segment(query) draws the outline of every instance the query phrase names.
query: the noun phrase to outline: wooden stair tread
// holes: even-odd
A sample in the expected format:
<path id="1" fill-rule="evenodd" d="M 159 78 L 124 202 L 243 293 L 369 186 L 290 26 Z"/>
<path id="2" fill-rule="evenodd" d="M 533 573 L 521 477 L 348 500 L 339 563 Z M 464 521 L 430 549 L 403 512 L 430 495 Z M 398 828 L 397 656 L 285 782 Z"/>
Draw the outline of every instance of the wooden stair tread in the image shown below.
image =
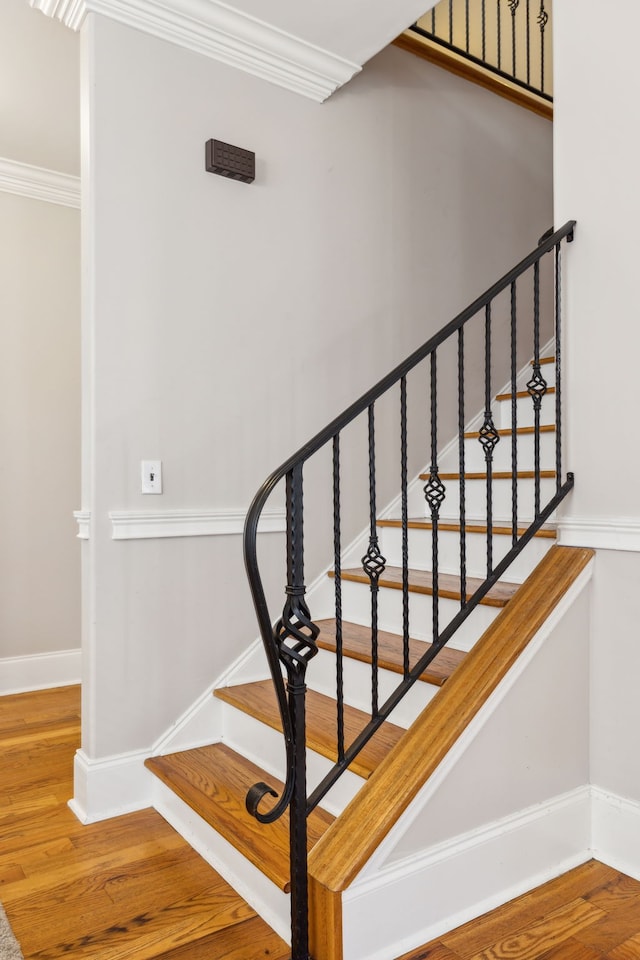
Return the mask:
<path id="1" fill-rule="evenodd" d="M 495 400 L 502 402 L 511 400 L 513 396 L 512 392 L 497 394 Z M 528 390 L 516 391 L 515 398 L 525 398 L 530 397 Z M 548 386 L 545 395 L 555 394 L 556 391 L 554 386 Z"/>
<path id="2" fill-rule="evenodd" d="M 284 786 L 281 782 L 221 742 L 212 745 L 148 759 L 144 764 L 198 814 L 281 889 L 287 892 L 290 884 L 289 849 L 289 818 L 287 813 L 272 824 L 261 824 L 247 812 L 245 805 L 246 794 L 252 785 L 258 782 L 266 782 L 280 794 Z M 334 820 L 333 816 L 317 807 L 308 818 L 310 850 Z M 262 801 L 261 810 L 266 810 L 274 801 L 268 797 Z"/>
<path id="3" fill-rule="evenodd" d="M 329 900 L 348 886 L 429 778 L 546 620 L 595 555 L 593 550 L 554 545 L 522 587 L 514 599 L 489 627 L 442 690 L 430 702 L 408 731 L 397 749 L 393 751 L 316 845 L 309 859 L 309 873 L 316 896 L 326 893 Z"/>
<path id="4" fill-rule="evenodd" d="M 497 607 L 504 607 L 519 588 L 519 584 L 500 581 L 485 595 L 480 604 Z M 440 573 L 438 579 L 438 593 L 441 598 L 461 600 L 461 578 L 454 574 Z M 429 595 L 433 594 L 432 571 L 409 569 L 409 591 Z M 402 567 L 386 567 L 378 582 L 380 586 L 401 590 L 403 576 Z M 369 578 L 362 568 L 352 568 L 341 571 L 342 579 L 369 584 Z M 467 577 L 467 599 L 485 582 L 479 578 Z M 333 570 L 329 575 L 335 577 Z"/>
<path id="5" fill-rule="evenodd" d="M 535 434 L 536 430 L 534 426 L 526 426 L 522 427 L 517 427 L 515 431 L 517 435 L 531 435 Z M 555 424 L 548 424 L 539 426 L 539 433 L 550 433 L 555 432 L 556 429 Z M 509 436 L 513 434 L 513 430 L 510 428 L 502 428 L 497 430 L 497 434 L 500 436 Z M 481 435 L 479 431 L 472 431 L 464 433 L 464 438 L 479 438 Z"/>
<path id="6" fill-rule="evenodd" d="M 430 530 L 434 527 L 432 521 L 424 518 L 412 518 L 407 521 L 408 528 Z M 441 520 L 438 523 L 438 531 L 461 532 L 461 523 Z M 487 524 L 470 523 L 465 524 L 465 532 L 470 533 L 487 535 Z M 387 518 L 377 521 L 378 527 L 385 527 L 402 528 L 402 519 Z M 555 528 L 545 526 L 534 534 L 535 537 L 555 539 L 557 535 Z M 502 526 L 492 525 L 492 535 L 499 535 L 512 536 L 512 526 Z M 517 530 L 518 536 L 522 536 L 528 528 L 519 526 Z"/>
<path id="7" fill-rule="evenodd" d="M 545 357 L 539 357 L 539 365 L 551 364 L 555 363 L 555 356 L 547 356 Z M 534 365 L 534 360 L 531 360 L 529 365 L 532 366 Z"/>
<path id="8" fill-rule="evenodd" d="M 282 726 L 273 684 L 271 679 L 221 688 L 215 691 L 216 697 L 245 712 L 274 729 L 282 732 Z M 337 711 L 336 700 L 309 689 L 306 697 L 307 747 L 332 761 L 337 762 L 336 744 L 337 740 Z M 405 732 L 401 727 L 386 721 L 353 761 L 349 769 L 363 778 L 367 779 L 387 754 L 397 743 Z M 344 710 L 345 746 L 349 746 L 370 720 L 369 715 L 345 703 Z"/>
<path id="9" fill-rule="evenodd" d="M 366 663 L 371 663 L 371 628 L 343 621 L 342 626 L 343 652 L 345 656 Z M 432 661 L 421 676 L 420 680 L 439 686 L 445 682 L 465 657 L 465 652 L 445 647 Z M 378 631 L 378 660 L 380 668 L 403 674 L 403 640 L 401 636 L 383 631 Z M 317 643 L 319 647 L 332 652 L 336 652 L 336 619 L 318 620 L 320 631 Z M 410 665 L 414 664 L 433 646 L 428 642 L 410 639 L 409 644 Z"/>
<path id="10" fill-rule="evenodd" d="M 513 471 L 493 471 L 492 476 L 493 480 L 513 480 Z M 464 474 L 465 480 L 487 480 L 487 472 L 470 472 Z M 534 471 L 528 470 L 526 471 L 518 471 L 516 475 L 516 479 L 534 479 L 536 475 Z M 438 475 L 441 480 L 460 480 L 460 473 L 439 473 Z M 553 470 L 542 470 L 538 473 L 541 479 L 556 479 L 556 472 Z M 429 474 L 421 474 L 420 479 L 426 481 L 430 479 Z"/>

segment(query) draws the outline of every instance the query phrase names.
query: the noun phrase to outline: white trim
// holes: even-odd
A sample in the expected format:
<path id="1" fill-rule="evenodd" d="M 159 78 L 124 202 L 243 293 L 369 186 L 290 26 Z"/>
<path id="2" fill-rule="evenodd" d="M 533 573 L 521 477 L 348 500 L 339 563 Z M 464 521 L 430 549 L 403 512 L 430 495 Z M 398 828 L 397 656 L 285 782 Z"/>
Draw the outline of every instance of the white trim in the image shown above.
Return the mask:
<path id="1" fill-rule="evenodd" d="M 74 796 L 68 805 L 82 823 L 90 823 L 139 810 L 151 806 L 154 776 L 143 765 L 150 751 L 136 751 L 93 760 L 80 749 L 76 753 L 74 759 Z"/>
<path id="2" fill-rule="evenodd" d="M 119 540 L 178 537 L 239 535 L 243 533 L 246 511 L 234 509 L 229 510 L 184 510 L 145 512 L 125 512 L 109 511 L 109 517 L 112 522 L 112 539 Z M 286 531 L 286 516 L 283 510 L 265 510 L 263 514 L 258 528 L 260 533 L 279 533 Z"/>
<path id="3" fill-rule="evenodd" d="M 361 70 L 361 66 L 302 40 L 216 0 L 129 0 L 30 0 L 31 6 L 59 20 L 72 29 L 79 30 L 88 13 L 97 13 L 159 38 L 173 43 L 320 102 L 324 100 Z"/>
<path id="4" fill-rule="evenodd" d="M 640 518 L 596 518 L 562 517 L 558 521 L 558 541 L 559 545 L 580 546 L 611 550 L 640 552 Z"/>
<path id="5" fill-rule="evenodd" d="M 90 529 L 91 511 L 74 511 L 73 515 L 78 525 L 78 529 L 77 538 L 83 540 L 90 540 Z"/>
<path id="6" fill-rule="evenodd" d="M 49 653 L 5 658 L 0 659 L 0 695 L 4 695 L 71 685 L 81 682 L 81 653 L 80 648 Z"/>
<path id="7" fill-rule="evenodd" d="M 81 208 L 80 178 L 43 168 L 3 158 L 0 158 L 0 191 L 74 208 Z"/>
<path id="8" fill-rule="evenodd" d="M 364 883 L 349 888 L 343 895 L 344 938 L 345 952 L 352 960 L 381 960 L 400 955 L 465 923 L 590 859 L 590 787 L 583 786 L 448 840 L 399 865 L 389 867 Z M 422 926 L 407 937 L 403 914 L 414 903 L 414 915 L 420 917 Z M 385 916 L 384 939 L 379 930 L 366 934 L 372 926 L 363 921 L 377 912 Z M 437 897 L 424 897 L 424 890 L 437 890 Z M 404 909 L 395 911 L 392 905 L 401 902 Z"/>
<path id="9" fill-rule="evenodd" d="M 640 802 L 622 797 L 593 785 L 592 790 L 592 853 L 595 858 L 640 881 Z"/>

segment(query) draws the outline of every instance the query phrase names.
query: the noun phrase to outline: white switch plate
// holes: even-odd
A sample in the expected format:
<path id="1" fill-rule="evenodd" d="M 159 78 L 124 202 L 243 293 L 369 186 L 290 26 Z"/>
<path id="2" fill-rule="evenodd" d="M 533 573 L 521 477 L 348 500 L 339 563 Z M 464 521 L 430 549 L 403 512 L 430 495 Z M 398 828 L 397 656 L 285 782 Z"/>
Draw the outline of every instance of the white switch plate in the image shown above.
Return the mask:
<path id="1" fill-rule="evenodd" d="M 141 461 L 141 490 L 142 494 L 162 494 L 162 462 L 158 460 Z"/>

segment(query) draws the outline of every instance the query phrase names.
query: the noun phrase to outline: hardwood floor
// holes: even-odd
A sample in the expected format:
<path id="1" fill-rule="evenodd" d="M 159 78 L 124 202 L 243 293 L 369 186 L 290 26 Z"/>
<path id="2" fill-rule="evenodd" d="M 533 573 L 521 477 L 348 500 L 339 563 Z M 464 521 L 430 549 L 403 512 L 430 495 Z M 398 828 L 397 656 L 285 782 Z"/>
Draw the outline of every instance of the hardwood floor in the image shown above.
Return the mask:
<path id="1" fill-rule="evenodd" d="M 27 960 L 53 960 L 62 956 L 98 960 L 259 960 L 286 960 L 290 949 L 155 811 L 148 810 L 92 825 L 81 826 L 66 804 L 72 793 L 72 762 L 80 740 L 78 687 L 0 698 L 0 759 L 2 774 L 0 797 L 0 898 Z"/>
<path id="2" fill-rule="evenodd" d="M 640 960 L 640 883 L 596 861 L 592 860 L 549 883 L 443 936 L 438 940 L 403 956 L 400 960 L 604 960 Z"/>
<path id="3" fill-rule="evenodd" d="M 246 904 L 154 811 L 148 810 L 83 827 L 66 806 L 72 791 L 72 760 L 79 741 L 79 689 L 61 689 L 0 698 L 0 759 L 3 774 L 0 789 L 0 897 L 27 960 L 54 960 L 64 957 L 112 960 L 287 960 L 290 950 Z M 640 883 L 596 861 L 592 861 L 405 956 L 404 960 L 640 960 Z"/>

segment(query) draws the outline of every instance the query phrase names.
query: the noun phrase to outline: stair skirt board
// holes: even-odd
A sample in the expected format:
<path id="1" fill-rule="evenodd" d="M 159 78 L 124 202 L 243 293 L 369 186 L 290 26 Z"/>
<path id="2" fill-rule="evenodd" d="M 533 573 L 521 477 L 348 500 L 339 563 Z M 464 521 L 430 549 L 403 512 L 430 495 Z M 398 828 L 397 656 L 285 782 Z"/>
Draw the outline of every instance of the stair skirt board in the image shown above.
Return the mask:
<path id="1" fill-rule="evenodd" d="M 589 624 L 591 561 L 577 578 L 410 804 L 342 895 L 344 960 L 390 960 L 590 858 L 591 839 L 588 737 L 589 670 L 585 647 Z M 384 924 L 374 926 L 365 918 L 384 915 Z"/>

